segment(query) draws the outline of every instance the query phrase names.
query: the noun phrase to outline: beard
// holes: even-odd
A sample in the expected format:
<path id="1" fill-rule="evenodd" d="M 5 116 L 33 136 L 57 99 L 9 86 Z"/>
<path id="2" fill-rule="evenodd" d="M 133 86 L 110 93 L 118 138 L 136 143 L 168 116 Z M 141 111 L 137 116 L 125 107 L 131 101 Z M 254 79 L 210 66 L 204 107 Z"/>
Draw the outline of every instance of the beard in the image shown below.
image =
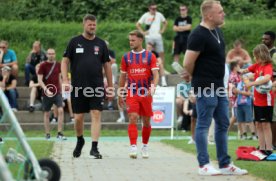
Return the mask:
<path id="1" fill-rule="evenodd" d="M 51 62 L 55 61 L 55 58 L 51 58 L 51 57 L 47 59 Z"/>
<path id="2" fill-rule="evenodd" d="M 95 32 L 86 31 L 86 34 L 90 36 L 95 36 Z"/>

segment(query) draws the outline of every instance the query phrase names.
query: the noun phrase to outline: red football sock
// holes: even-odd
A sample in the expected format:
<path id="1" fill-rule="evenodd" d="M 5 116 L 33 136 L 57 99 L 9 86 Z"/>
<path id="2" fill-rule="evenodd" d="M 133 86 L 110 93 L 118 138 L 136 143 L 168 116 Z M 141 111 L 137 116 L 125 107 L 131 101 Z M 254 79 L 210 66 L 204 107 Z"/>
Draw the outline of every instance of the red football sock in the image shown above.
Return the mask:
<path id="1" fill-rule="evenodd" d="M 142 140 L 143 144 L 147 144 L 148 143 L 152 128 L 151 130 L 151 126 L 147 127 L 143 126 L 142 131 Z"/>
<path id="2" fill-rule="evenodd" d="M 130 145 L 135 145 L 137 144 L 138 132 L 137 125 L 135 124 L 129 124 L 128 129 L 128 133 L 130 141 Z"/>

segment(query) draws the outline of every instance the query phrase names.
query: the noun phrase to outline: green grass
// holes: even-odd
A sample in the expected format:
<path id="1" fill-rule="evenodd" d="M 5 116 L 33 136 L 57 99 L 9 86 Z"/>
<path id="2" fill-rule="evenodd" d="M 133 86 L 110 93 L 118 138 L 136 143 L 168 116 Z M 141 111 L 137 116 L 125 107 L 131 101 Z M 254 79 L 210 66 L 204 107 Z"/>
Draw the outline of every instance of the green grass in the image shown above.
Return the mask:
<path id="1" fill-rule="evenodd" d="M 274 181 L 276 180 L 275 175 L 275 162 L 263 161 L 257 162 L 253 161 L 249 161 L 235 160 L 236 156 L 235 152 L 238 146 L 257 146 L 257 141 L 231 140 L 230 139 L 228 146 L 229 154 L 236 165 L 242 168 L 244 168 L 248 170 L 250 175 L 251 175 L 264 179 L 268 181 Z M 186 140 L 162 140 L 161 142 L 182 150 L 186 152 L 196 154 L 196 150 L 195 145 L 188 145 Z M 212 160 L 216 160 L 216 153 L 215 146 L 212 145 L 208 147 L 209 151 L 210 157 Z M 196 160 L 196 155 L 195 158 Z"/>
<path id="2" fill-rule="evenodd" d="M 102 130 L 101 131 L 101 137 L 106 137 L 127 136 L 128 134 L 127 129 L 125 130 L 110 130 L 104 129 Z M 171 132 L 171 130 L 169 129 L 152 129 L 151 137 L 152 136 L 170 136 Z M 27 137 L 44 137 L 45 135 L 44 131 L 42 130 L 27 130 L 29 131 L 25 131 L 24 133 L 26 136 Z M 192 134 L 188 131 L 189 132 L 183 132 L 179 130 L 174 130 L 174 135 L 175 137 L 182 136 L 189 136 Z M 75 132 L 73 129 L 67 130 L 65 129 L 63 132 L 66 137 L 75 137 Z M 90 130 L 86 129 L 84 131 L 84 135 L 85 137 L 89 137 L 90 135 Z M 52 129 L 50 133 L 53 136 L 57 134 L 57 130 L 56 129 Z M 230 131 L 229 136 L 235 136 L 238 134 L 235 132 L 231 132 Z M 5 134 L 7 134 L 7 132 L 1 132 L 1 135 L 5 137 Z M 139 134 L 141 134 L 141 130 L 139 130 Z"/>
<path id="3" fill-rule="evenodd" d="M 101 133 L 101 137 L 106 137 L 127 136 L 128 134 L 127 129 L 125 130 L 102 130 Z M 166 129 L 153 129 L 151 135 L 154 136 L 170 136 L 170 130 Z M 41 137 L 45 136 L 44 131 L 26 131 L 25 133 L 26 137 Z M 73 130 L 64 130 L 64 132 L 63 132 L 66 137 L 75 137 L 75 131 Z M 175 131 L 174 134 L 176 136 L 189 136 L 190 134 L 189 132 Z M 89 137 L 90 135 L 90 130 L 84 130 L 84 136 Z M 57 134 L 57 131 L 55 130 L 51 130 L 51 135 L 53 135 L 53 136 Z M 139 134 L 141 134 L 140 131 Z"/>
<path id="4" fill-rule="evenodd" d="M 0 28 L 0 37 L 9 41 L 9 47 L 15 50 L 18 58 L 20 71 L 24 73 L 24 66 L 26 58 L 32 47 L 32 43 L 36 40 L 41 40 L 44 49 L 51 47 L 55 48 L 57 53 L 57 59 L 61 60 L 64 51 L 71 37 L 80 34 L 83 30 L 81 22 L 78 23 L 72 22 L 63 23 L 55 22 L 25 21 L 8 21 L 0 20 L 1 25 Z M 242 20 L 238 21 L 232 20 L 226 20 L 226 24 L 223 28 L 223 31 L 226 43 L 226 48 L 227 50 L 231 49 L 234 41 L 239 38 L 243 39 L 245 42 L 245 48 L 251 54 L 253 48 L 261 42 L 261 37 L 264 31 L 276 29 L 276 24 L 273 19 L 253 20 Z M 97 35 L 103 39 L 108 40 L 110 44 L 110 48 L 116 52 L 116 57 L 117 63 L 121 63 L 121 58 L 125 52 L 129 51 L 128 33 L 132 30 L 136 29 L 134 22 L 102 21 L 98 23 Z M 173 20 L 168 20 L 169 23 L 166 31 L 163 36 L 165 52 L 165 67 L 168 71 L 172 71 L 171 64 L 173 60 L 172 53 L 172 44 L 175 34 L 173 30 Z M 193 28 L 198 25 L 198 21 L 196 17 L 193 22 Z M 181 55 L 180 61 L 182 64 L 183 58 Z"/>
<path id="5" fill-rule="evenodd" d="M 40 141 L 30 141 L 28 142 L 35 155 L 38 160 L 42 158 L 49 158 L 52 151 L 54 142 Z M 23 150 L 18 141 L 15 141 L 5 140 L 5 143 L 1 145 L 0 146 L 0 151 L 4 156 L 8 152 L 9 148 L 13 148 L 14 149 L 19 153 L 26 157 L 26 153 Z M 24 163 L 10 163 L 9 165 L 8 163 L 9 170 L 11 170 L 13 177 L 17 180 L 21 180 L 23 179 Z"/>

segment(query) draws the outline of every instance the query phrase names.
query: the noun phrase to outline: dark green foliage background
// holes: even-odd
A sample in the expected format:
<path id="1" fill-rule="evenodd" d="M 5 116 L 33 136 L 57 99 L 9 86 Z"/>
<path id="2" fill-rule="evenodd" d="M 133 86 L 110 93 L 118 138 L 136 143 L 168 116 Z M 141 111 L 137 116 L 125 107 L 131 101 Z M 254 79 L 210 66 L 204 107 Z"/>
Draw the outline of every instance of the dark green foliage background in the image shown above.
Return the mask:
<path id="1" fill-rule="evenodd" d="M 0 39 L 8 40 L 10 44 L 9 47 L 15 50 L 17 54 L 21 71 L 23 70 L 26 57 L 31 49 L 33 41 L 38 40 L 42 42 L 44 50 L 50 47 L 56 48 L 57 53 L 57 58 L 60 60 L 70 38 L 76 35 L 81 34 L 83 30 L 81 22 L 77 23 L 72 22 L 68 23 L 32 21 L 0 21 Z M 252 49 L 261 41 L 261 37 L 264 31 L 271 30 L 276 30 L 276 21 L 271 19 L 272 20 L 243 20 L 239 21 L 233 20 L 226 20 L 226 24 L 223 28 L 227 49 L 231 48 L 234 41 L 238 38 L 244 40 L 246 49 L 252 54 Z M 98 24 L 97 35 L 100 37 L 109 41 L 111 49 L 115 50 L 118 62 L 119 62 L 124 52 L 129 51 L 128 37 L 128 33 L 135 28 L 135 22 L 129 22 L 99 21 Z M 167 70 L 172 71 L 170 65 L 172 61 L 171 49 L 172 45 L 172 41 L 175 34 L 172 29 L 173 21 L 170 19 L 167 30 L 164 35 L 165 54 L 166 56 L 165 65 Z M 194 27 L 198 24 L 199 20 L 197 19 L 192 26 Z"/>
<path id="2" fill-rule="evenodd" d="M 23 70 L 25 59 L 30 50 L 33 41 L 38 40 L 42 42 L 44 49 L 52 47 L 57 50 L 58 59 L 61 59 L 64 50 L 70 38 L 75 35 L 82 33 L 82 28 L 81 21 L 84 14 L 89 13 L 95 14 L 98 19 L 98 28 L 97 33 L 100 37 L 109 41 L 112 49 L 116 51 L 118 63 L 123 53 L 129 50 L 127 36 L 130 31 L 136 28 L 135 24 L 141 15 L 147 11 L 148 4 L 153 0 L 145 0 L 141 1 L 131 0 L 127 1 L 117 0 L 95 0 L 91 1 L 75 0 L 0 0 L 0 39 L 4 39 L 10 41 L 10 47 L 16 51 L 18 58 L 21 70 Z M 276 21 L 272 21 L 276 16 L 275 0 L 220 0 L 226 12 L 226 24 L 223 29 L 227 46 L 227 49 L 231 48 L 232 44 L 235 39 L 240 38 L 245 41 L 245 48 L 251 53 L 255 45 L 260 42 L 261 35 L 264 31 L 271 30 L 276 31 Z M 199 11 L 202 0 L 172 0 L 168 1 L 162 0 L 154 0 L 158 5 L 158 10 L 163 13 L 169 22 L 168 28 L 164 35 L 165 54 L 166 56 L 165 66 L 167 70 L 172 71 L 170 65 L 172 61 L 172 40 L 176 33 L 172 31 L 173 21 L 178 15 L 178 6 L 185 3 L 189 8 L 189 14 L 193 19 L 193 28 L 197 25 L 200 20 L 200 16 Z M 267 7 L 270 1 L 271 3 L 270 8 Z"/>
<path id="3" fill-rule="evenodd" d="M 91 13 L 97 15 L 98 19 L 102 20 L 125 21 L 135 21 L 147 10 L 148 4 L 153 0 L 142 0 L 144 1 L 130 0 L 126 1 L 120 0 L 94 0 L 90 1 L 78 0 L 0 0 L 0 18 L 7 20 L 30 20 L 55 21 L 65 22 L 72 21 L 79 22 L 85 13 Z M 221 0 L 228 18 L 235 19 L 252 19 L 275 18 L 276 11 L 274 7 L 275 5 L 275 0 Z M 181 4 L 185 4 L 189 6 L 190 15 L 195 18 L 200 17 L 199 12 L 199 7 L 202 1 L 203 0 L 154 0 L 158 5 L 158 10 L 164 14 L 166 18 L 173 19 L 178 15 L 178 6 Z M 272 7 L 268 10 L 267 5 L 271 2 Z"/>

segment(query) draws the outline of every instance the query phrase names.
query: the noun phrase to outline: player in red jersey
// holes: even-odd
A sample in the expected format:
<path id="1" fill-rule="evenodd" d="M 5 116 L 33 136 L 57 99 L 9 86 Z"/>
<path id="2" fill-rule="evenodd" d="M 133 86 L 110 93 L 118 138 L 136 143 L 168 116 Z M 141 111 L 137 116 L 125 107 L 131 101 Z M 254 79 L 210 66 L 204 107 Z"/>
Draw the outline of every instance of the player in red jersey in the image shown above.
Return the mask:
<path id="1" fill-rule="evenodd" d="M 257 131 L 258 135 L 259 143 L 259 148 L 263 153 L 268 155 L 272 153 L 272 140 L 271 125 L 273 113 L 273 109 L 274 101 L 272 91 L 262 94 L 256 91 L 256 87 L 254 90 L 254 112 Z M 255 74 L 254 82 L 249 82 L 244 85 L 247 87 L 261 85 L 266 83 L 272 80 L 273 71 L 272 60 L 270 56 L 268 48 L 264 44 L 260 44 L 255 47 L 253 51 L 254 56 L 257 62 L 246 69 L 241 70 L 241 73 L 251 72 Z M 260 80 L 255 80 L 262 75 L 264 78 Z"/>
<path id="2" fill-rule="evenodd" d="M 137 123 L 139 115 L 143 121 L 142 132 L 142 158 L 148 158 L 148 148 L 147 146 L 149 139 L 151 131 L 150 118 L 153 114 L 152 109 L 152 95 L 158 82 L 159 75 L 158 72 L 159 68 L 154 54 L 146 50 L 142 47 L 144 36 L 140 31 L 136 30 L 129 33 L 129 40 L 131 51 L 127 53 L 122 57 L 121 68 L 121 72 L 119 86 L 120 84 L 120 89 L 123 89 L 126 80 L 126 76 L 128 76 L 127 85 L 127 92 L 126 103 L 129 120 L 128 133 L 130 141 L 131 149 L 129 154 L 130 158 L 137 158 L 137 142 L 138 134 Z M 119 95 L 119 103 L 122 107 L 124 103 L 122 97 Z"/>

